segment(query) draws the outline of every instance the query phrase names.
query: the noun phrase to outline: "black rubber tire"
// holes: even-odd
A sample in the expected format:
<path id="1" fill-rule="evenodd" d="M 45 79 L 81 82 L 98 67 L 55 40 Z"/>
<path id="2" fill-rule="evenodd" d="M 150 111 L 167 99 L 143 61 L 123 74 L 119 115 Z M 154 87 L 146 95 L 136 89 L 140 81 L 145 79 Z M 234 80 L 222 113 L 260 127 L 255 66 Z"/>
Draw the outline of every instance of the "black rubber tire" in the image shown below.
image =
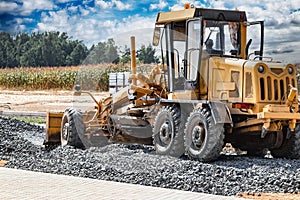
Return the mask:
<path id="1" fill-rule="evenodd" d="M 183 155 L 185 151 L 184 144 L 184 134 L 183 129 L 184 125 L 181 121 L 181 112 L 179 107 L 173 106 L 167 106 L 161 108 L 158 113 L 156 117 L 154 122 L 153 133 L 153 144 L 155 148 L 157 154 L 164 155 L 169 155 L 175 157 L 179 157 Z"/>
<path id="2" fill-rule="evenodd" d="M 224 124 L 215 124 L 211 114 L 210 110 L 206 108 L 198 108 L 193 111 L 188 118 L 186 123 L 184 132 L 185 134 L 184 138 L 185 150 L 188 156 L 192 159 L 198 160 L 202 162 L 207 162 L 215 160 L 220 156 L 224 142 Z"/>
<path id="3" fill-rule="evenodd" d="M 79 109 L 75 109 L 72 108 L 65 110 L 62 120 L 61 129 L 61 145 L 63 146 L 68 145 L 73 146 L 77 148 L 84 148 L 84 146 L 81 140 L 80 136 L 82 137 L 84 134 L 85 129 L 83 121 L 82 113 Z"/>
<path id="4" fill-rule="evenodd" d="M 295 159 L 299 159 L 300 157 L 300 125 L 298 124 L 295 129 L 295 130 L 292 134 L 289 139 L 285 139 L 285 140 L 281 146 L 282 147 L 280 147 L 276 149 L 271 149 L 271 155 L 276 158 L 284 158 Z"/>

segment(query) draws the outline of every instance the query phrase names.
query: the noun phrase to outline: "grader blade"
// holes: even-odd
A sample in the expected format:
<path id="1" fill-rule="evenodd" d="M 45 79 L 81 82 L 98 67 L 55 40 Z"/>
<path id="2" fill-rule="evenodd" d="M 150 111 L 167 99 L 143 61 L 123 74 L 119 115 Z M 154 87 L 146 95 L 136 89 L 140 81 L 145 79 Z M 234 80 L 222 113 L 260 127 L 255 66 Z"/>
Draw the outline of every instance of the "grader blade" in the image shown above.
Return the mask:
<path id="1" fill-rule="evenodd" d="M 47 130 L 45 139 L 44 144 L 45 145 L 60 143 L 61 126 L 63 114 L 62 112 L 58 113 L 54 113 L 48 112 L 46 118 L 46 130 Z"/>

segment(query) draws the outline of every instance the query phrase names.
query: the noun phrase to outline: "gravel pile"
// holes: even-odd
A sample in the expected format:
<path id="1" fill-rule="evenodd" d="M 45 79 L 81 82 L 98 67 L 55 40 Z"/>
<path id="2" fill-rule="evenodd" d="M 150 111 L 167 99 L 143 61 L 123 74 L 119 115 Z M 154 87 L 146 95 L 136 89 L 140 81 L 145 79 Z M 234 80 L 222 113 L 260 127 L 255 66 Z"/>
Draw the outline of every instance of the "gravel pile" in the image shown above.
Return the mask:
<path id="1" fill-rule="evenodd" d="M 161 156 L 155 155 L 154 149 L 150 146 L 114 144 L 100 148 L 92 148 L 85 150 L 75 149 L 71 147 L 59 147 L 49 150 L 42 146 L 43 138 L 45 134 L 44 128 L 16 120 L 0 117 L 0 160 L 8 160 L 6 167 L 51 173 L 84 177 L 152 186 L 159 187 L 222 195 L 235 195 L 242 192 L 269 192 L 298 193 L 300 189 L 300 160 L 270 159 L 253 158 L 244 156 L 221 156 L 219 160 L 211 163 L 202 163 L 184 158 L 179 159 L 165 156 Z"/>

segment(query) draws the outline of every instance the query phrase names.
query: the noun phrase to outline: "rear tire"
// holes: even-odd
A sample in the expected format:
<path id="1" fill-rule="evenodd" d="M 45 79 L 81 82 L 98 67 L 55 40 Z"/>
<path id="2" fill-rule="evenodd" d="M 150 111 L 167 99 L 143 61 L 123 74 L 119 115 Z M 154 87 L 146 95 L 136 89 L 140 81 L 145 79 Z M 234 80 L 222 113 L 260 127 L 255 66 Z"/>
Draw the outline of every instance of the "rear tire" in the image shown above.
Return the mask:
<path id="1" fill-rule="evenodd" d="M 61 129 L 61 145 L 63 146 L 68 145 L 73 146 L 77 148 L 84 148 L 84 146 L 80 138 L 81 135 L 83 137 L 85 129 L 83 121 L 82 113 L 79 109 L 75 109 L 71 108 L 72 109 L 67 109 L 64 113 L 62 120 Z"/>
<path id="2" fill-rule="evenodd" d="M 154 123 L 153 132 L 153 143 L 157 154 L 164 155 L 169 155 L 175 157 L 179 157 L 183 155 L 185 150 L 184 149 L 184 139 L 183 126 L 181 122 L 181 113 L 179 108 L 175 106 L 167 106 L 161 108 L 158 113 Z"/>
<path id="3" fill-rule="evenodd" d="M 185 140 L 185 146 L 187 155 L 192 159 L 196 159 L 200 161 L 205 162 L 211 161 L 217 159 L 220 155 L 224 142 L 224 129 L 223 124 L 215 124 L 211 114 L 210 110 L 206 108 L 198 108 L 193 111 L 190 115 L 185 126 L 184 136 Z"/>
<path id="4" fill-rule="evenodd" d="M 300 125 L 298 124 L 295 129 L 294 133 L 290 133 L 292 134 L 289 139 L 285 139 L 283 143 L 279 148 L 271 150 L 271 154 L 273 157 L 280 158 L 299 159 L 300 157 Z"/>

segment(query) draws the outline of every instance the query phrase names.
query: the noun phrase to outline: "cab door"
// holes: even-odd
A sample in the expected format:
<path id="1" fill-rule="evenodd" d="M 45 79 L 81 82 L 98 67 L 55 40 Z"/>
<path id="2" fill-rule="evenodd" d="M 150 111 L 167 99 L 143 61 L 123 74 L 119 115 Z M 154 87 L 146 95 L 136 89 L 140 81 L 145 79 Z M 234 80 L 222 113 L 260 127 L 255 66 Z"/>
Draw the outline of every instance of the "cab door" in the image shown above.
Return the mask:
<path id="1" fill-rule="evenodd" d="M 185 87 L 183 88 L 186 90 L 199 90 L 199 85 L 200 69 L 199 69 L 201 65 L 202 43 L 202 19 L 200 18 L 196 18 L 187 21 L 186 44 L 185 58 L 184 67 Z"/>

